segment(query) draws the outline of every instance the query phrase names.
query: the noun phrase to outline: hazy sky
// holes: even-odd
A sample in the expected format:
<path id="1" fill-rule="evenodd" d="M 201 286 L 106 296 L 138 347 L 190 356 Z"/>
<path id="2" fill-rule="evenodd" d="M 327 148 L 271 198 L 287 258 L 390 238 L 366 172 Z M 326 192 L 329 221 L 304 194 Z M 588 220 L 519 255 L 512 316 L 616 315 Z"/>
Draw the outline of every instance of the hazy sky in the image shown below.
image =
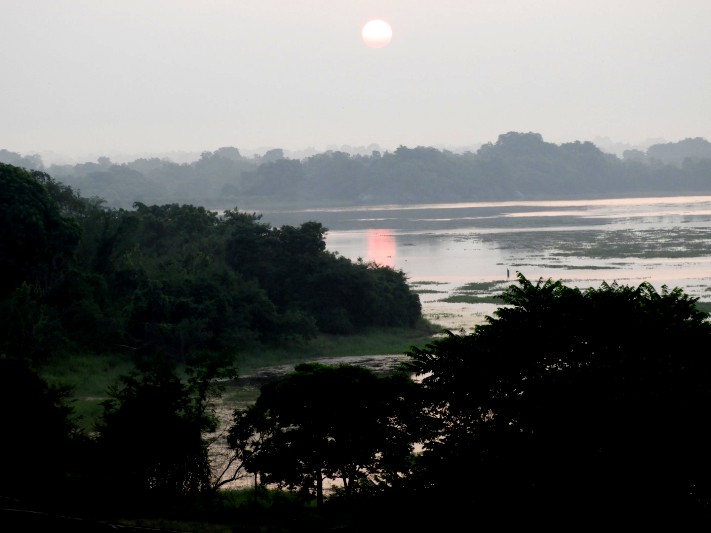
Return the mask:
<path id="1" fill-rule="evenodd" d="M 276 147 L 292 150 L 378 144 L 383 150 L 406 146 L 463 147 L 496 140 L 499 134 L 513 131 L 541 133 L 546 141 L 557 143 L 606 137 L 616 142 L 638 144 L 650 138 L 678 141 L 688 137 L 711 138 L 711 0 L 0 0 L 0 148 L 22 153 L 56 153 L 70 157 L 122 153 L 140 154 L 211 150 L 232 145 L 244 152 Z M 369 48 L 361 39 L 361 26 L 378 17 L 392 25 L 393 39 L 385 48 Z"/>

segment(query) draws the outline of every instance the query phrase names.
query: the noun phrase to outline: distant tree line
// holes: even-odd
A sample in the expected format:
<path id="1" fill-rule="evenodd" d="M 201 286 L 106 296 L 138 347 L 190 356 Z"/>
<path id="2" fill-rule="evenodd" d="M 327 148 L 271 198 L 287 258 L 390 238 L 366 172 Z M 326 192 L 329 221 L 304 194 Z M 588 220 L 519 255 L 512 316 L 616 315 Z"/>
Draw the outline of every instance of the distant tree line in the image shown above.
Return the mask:
<path id="1" fill-rule="evenodd" d="M 45 168 L 39 155 L 26 156 L 0 149 L 0 161 L 29 169 L 45 171 L 87 197 L 102 197 L 107 206 L 129 208 L 136 202 L 148 204 L 192 204 L 222 210 L 237 205 L 338 205 L 467 201 L 493 201 L 596 197 L 711 194 L 711 143 L 701 138 L 689 138 L 678 142 L 654 145 L 645 150 L 626 150 L 621 158 L 601 151 L 593 143 L 576 141 L 558 145 L 544 141 L 541 134 L 510 132 L 499 136 L 496 142 L 483 144 L 476 152 L 455 153 L 422 146 L 411 148 L 401 146 L 391 152 L 374 151 L 369 155 L 330 151 L 296 159 L 286 158 L 282 149 L 273 149 L 260 156 L 243 157 L 235 146 L 204 152 L 195 162 L 179 164 L 166 159 L 145 158 L 114 165 L 108 157 L 75 165 L 53 165 Z"/>

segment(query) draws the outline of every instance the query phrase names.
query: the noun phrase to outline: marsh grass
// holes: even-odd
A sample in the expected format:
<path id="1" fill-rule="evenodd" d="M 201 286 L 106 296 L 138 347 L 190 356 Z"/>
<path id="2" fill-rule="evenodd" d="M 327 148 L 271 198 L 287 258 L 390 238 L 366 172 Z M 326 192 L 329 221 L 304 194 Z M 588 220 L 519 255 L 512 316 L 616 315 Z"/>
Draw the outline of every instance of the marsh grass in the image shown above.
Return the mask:
<path id="1" fill-rule="evenodd" d="M 441 300 L 439 301 L 450 303 L 456 303 L 477 304 L 481 303 L 492 304 L 503 304 L 501 297 L 495 296 L 478 295 L 460 294 L 455 294 Z"/>
<path id="2" fill-rule="evenodd" d="M 492 281 L 494 282 L 471 282 L 457 288 L 448 296 L 438 301 L 449 303 L 484 304 L 490 304 L 501 305 L 504 303 L 501 297 L 502 292 L 511 284 L 508 282 Z"/>
<path id="3" fill-rule="evenodd" d="M 436 288 L 431 288 L 431 286 L 445 285 L 447 284 L 443 282 L 429 281 L 419 281 L 417 282 L 411 282 L 410 285 L 411 290 L 416 294 L 442 294 L 447 292 L 445 287 L 445 290 L 439 290 Z"/>
<path id="4" fill-rule="evenodd" d="M 711 228 L 675 227 L 667 229 L 609 230 L 602 228 L 595 228 L 577 231 L 541 231 L 511 232 L 479 236 L 483 241 L 496 243 L 502 249 L 535 250 L 542 251 L 540 257 L 577 258 L 586 258 L 600 260 L 619 258 L 653 259 L 658 258 L 691 258 L 707 255 L 711 245 Z M 590 270 L 595 267 L 583 267 Z M 570 265 L 564 265 L 569 270 Z"/>
<path id="5" fill-rule="evenodd" d="M 446 293 L 446 291 L 442 291 L 430 289 L 425 289 L 413 288 L 413 292 L 417 294 L 442 294 Z"/>

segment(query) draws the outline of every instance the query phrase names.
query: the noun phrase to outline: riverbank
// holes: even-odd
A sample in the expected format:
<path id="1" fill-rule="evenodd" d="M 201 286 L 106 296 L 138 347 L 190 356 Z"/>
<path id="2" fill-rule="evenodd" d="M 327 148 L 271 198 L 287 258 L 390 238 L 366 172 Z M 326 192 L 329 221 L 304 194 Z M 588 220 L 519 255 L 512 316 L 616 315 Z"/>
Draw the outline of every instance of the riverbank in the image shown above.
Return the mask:
<path id="1" fill-rule="evenodd" d="M 354 356 L 369 356 L 375 354 L 403 354 L 414 346 L 421 346 L 429 342 L 443 326 L 422 319 L 414 328 L 373 328 L 354 335 L 322 335 L 305 344 L 293 346 L 289 349 L 272 349 L 265 347 L 258 349 L 237 352 L 236 364 L 239 376 L 245 376 L 253 374 L 263 368 L 284 365 L 293 366 L 301 362 L 325 358 L 344 358 Z M 90 431 L 102 410 L 102 402 L 108 398 L 108 388 L 133 369 L 133 362 L 128 354 L 111 354 L 95 355 L 75 354 L 61 360 L 53 360 L 41 369 L 42 376 L 52 385 L 73 387 L 73 406 L 80 428 Z"/>
<path id="2" fill-rule="evenodd" d="M 334 335 L 322 334 L 305 344 L 282 349 L 261 349 L 237 353 L 237 364 L 240 374 L 249 373 L 261 367 L 310 361 L 317 358 L 332 357 L 364 356 L 375 354 L 403 354 L 414 346 L 424 345 L 447 326 L 443 324 L 432 322 L 425 317 L 412 328 L 371 328 L 359 333 L 347 335 Z"/>

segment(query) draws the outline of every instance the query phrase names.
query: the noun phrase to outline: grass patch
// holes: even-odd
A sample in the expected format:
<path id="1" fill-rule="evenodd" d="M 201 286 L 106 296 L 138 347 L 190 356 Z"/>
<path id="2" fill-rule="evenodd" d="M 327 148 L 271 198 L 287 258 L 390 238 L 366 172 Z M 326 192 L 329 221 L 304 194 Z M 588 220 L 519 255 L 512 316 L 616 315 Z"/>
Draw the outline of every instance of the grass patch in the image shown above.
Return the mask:
<path id="1" fill-rule="evenodd" d="M 493 295 L 481 295 L 459 294 L 455 294 L 438 301 L 449 303 L 457 303 L 478 304 L 482 303 L 493 304 L 503 304 L 503 301 L 501 297 Z"/>
<path id="2" fill-rule="evenodd" d="M 123 354 L 77 354 L 69 356 L 56 358 L 49 361 L 42 367 L 42 374 L 45 379 L 57 385 L 68 385 L 74 387 L 77 394 L 83 396 L 104 396 L 108 385 L 115 381 L 115 377 L 125 373 L 132 369 L 134 365 L 130 356 Z"/>
<path id="3" fill-rule="evenodd" d="M 108 398 L 107 391 L 110 385 L 117 382 L 120 376 L 126 374 L 135 367 L 132 360 L 127 354 L 77 354 L 50 360 L 40 370 L 42 377 L 50 384 L 61 386 L 70 386 L 73 390 L 73 404 L 75 418 L 82 429 L 91 430 L 94 422 L 103 411 L 101 403 Z"/>
<path id="4" fill-rule="evenodd" d="M 239 375 L 244 375 L 260 367 L 301 362 L 323 357 L 388 354 L 403 354 L 414 346 L 421 346 L 431 341 L 433 335 L 442 328 L 423 319 L 415 328 L 373 328 L 358 334 L 348 335 L 322 335 L 307 344 L 280 349 L 266 348 L 238 352 L 236 362 Z M 108 398 L 107 392 L 110 385 L 117 383 L 121 377 L 134 369 L 133 360 L 126 354 L 85 355 L 79 354 L 49 361 L 40 371 L 43 378 L 50 384 L 71 387 L 74 412 L 79 427 L 88 431 L 92 431 L 94 423 L 103 412 L 102 402 Z"/>
<path id="5" fill-rule="evenodd" d="M 441 330 L 440 326 L 423 319 L 415 328 L 372 328 L 361 333 L 348 335 L 322 335 L 305 345 L 290 349 L 266 349 L 238 354 L 238 369 L 242 372 L 250 371 L 260 367 L 310 360 L 316 358 L 384 354 L 402 354 L 408 351 L 413 345 L 421 346 L 431 341 L 432 335 Z"/>

